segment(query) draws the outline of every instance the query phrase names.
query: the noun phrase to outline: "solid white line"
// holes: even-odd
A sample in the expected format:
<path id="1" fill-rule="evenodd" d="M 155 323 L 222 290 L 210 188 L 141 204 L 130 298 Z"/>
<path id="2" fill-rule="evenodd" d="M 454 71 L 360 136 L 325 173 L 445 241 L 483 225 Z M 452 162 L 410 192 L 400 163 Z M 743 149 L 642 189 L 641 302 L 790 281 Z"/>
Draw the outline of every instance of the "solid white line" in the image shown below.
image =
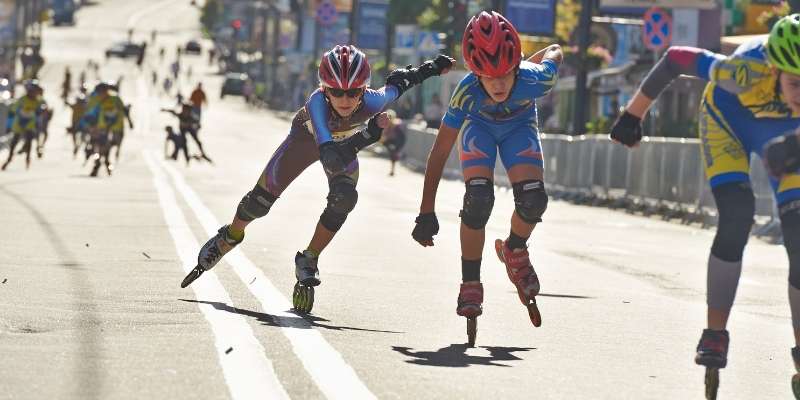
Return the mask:
<path id="1" fill-rule="evenodd" d="M 233 306 L 232 300 L 213 272 L 209 271 L 191 285 L 197 299 L 206 303 L 198 303 L 199 308 L 210 325 L 215 338 L 215 345 L 224 376 L 232 399 L 288 399 L 289 397 L 277 377 L 270 361 L 266 358 L 264 348 L 255 337 L 250 326 L 241 315 L 222 310 L 216 310 L 214 304 Z M 152 157 L 144 151 L 144 158 L 154 177 L 153 181 L 156 188 L 163 213 L 185 273 L 189 272 L 196 263 L 196 253 L 199 245 L 177 203 L 177 199 L 164 174 L 153 161 Z"/>
<path id="2" fill-rule="evenodd" d="M 233 269 L 260 302 L 264 312 L 273 315 L 292 345 L 294 351 L 322 393 L 329 399 L 374 399 L 375 397 L 361 380 L 351 366 L 347 364 L 340 353 L 336 351 L 308 321 L 287 310 L 292 309 L 292 304 L 283 296 L 257 267 L 237 248 L 226 254 L 224 259 Z M 175 186 L 193 211 L 202 225 L 209 235 L 215 235 L 220 223 L 178 172 L 171 166 L 159 159 L 159 163 L 163 166 L 172 178 Z"/>

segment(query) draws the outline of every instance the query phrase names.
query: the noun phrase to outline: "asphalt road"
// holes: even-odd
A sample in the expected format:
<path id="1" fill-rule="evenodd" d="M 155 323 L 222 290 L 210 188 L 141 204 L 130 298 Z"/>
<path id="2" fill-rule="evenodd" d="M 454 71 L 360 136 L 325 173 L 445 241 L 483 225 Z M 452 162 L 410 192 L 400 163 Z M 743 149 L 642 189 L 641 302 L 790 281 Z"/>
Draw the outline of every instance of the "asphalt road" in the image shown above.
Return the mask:
<path id="1" fill-rule="evenodd" d="M 27 171 L 19 158 L 0 177 L 0 399 L 92 399 L 401 398 L 682 399 L 703 397 L 703 369 L 693 364 L 693 352 L 705 320 L 705 263 L 714 232 L 620 212 L 553 201 L 530 243 L 534 262 L 542 282 L 543 327 L 533 329 L 490 245 L 483 251 L 484 315 L 479 318 L 477 348 L 466 348 L 465 321 L 454 313 L 460 275 L 458 229 L 463 183 L 445 180 L 440 186 L 437 210 L 442 227 L 434 248 L 421 248 L 409 238 L 421 193 L 422 176 L 400 167 L 396 177 L 388 177 L 388 161 L 366 154 L 361 157 L 359 204 L 320 261 L 322 280 L 312 315 L 304 318 L 291 312 L 294 253 L 306 246 L 324 204 L 327 187 L 320 165 L 313 165 L 286 191 L 267 217 L 252 224 L 241 247 L 187 290 L 178 285 L 193 263 L 199 245 L 232 216 L 241 197 L 254 185 L 267 160 L 288 132 L 289 122 L 268 111 L 247 108 L 239 98 L 218 99 L 221 78 L 205 57 L 183 56 L 183 66 L 192 65 L 193 77 L 182 75 L 180 85 L 185 94 L 201 78 L 210 98 L 200 134 L 214 163 L 166 161 L 163 154 L 164 126 L 176 121 L 158 109 L 173 106 L 175 101 L 150 84 L 150 70 L 165 75 L 178 44 L 199 36 L 199 12 L 186 1 L 106 0 L 80 10 L 76 27 L 45 28 L 43 81 L 56 112 L 45 154 Z M 792 333 L 786 296 L 787 261 L 783 248 L 753 239 L 746 252 L 744 271 L 732 320 L 729 367 L 722 371 L 721 399 L 790 399 Z M 71 145 L 64 131 L 70 116 L 56 96 L 65 66 L 71 66 L 75 79 L 90 58 L 101 63 L 98 78 L 115 80 L 123 75 L 122 98 L 132 106 L 136 129 L 128 133 L 113 177 L 88 178 L 89 167 L 71 158 Z M 102 59 L 105 47 L 126 37 L 128 26 L 135 29 L 134 40 L 148 39 L 153 28 L 160 33 L 140 71 L 131 61 Z M 506 236 L 514 199 L 509 191 L 499 189 L 487 239 Z M 168 51 L 164 62 L 156 54 L 161 45 Z"/>

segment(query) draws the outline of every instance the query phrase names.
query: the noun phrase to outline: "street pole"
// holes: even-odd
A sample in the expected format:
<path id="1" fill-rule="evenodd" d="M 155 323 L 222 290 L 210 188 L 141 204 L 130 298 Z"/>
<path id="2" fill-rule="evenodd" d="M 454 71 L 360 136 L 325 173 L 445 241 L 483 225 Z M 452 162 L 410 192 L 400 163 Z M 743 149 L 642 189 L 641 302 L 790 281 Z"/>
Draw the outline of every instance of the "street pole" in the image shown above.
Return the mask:
<path id="1" fill-rule="evenodd" d="M 352 0 L 352 5 L 350 14 L 349 19 L 349 42 L 352 44 L 356 44 L 357 34 L 359 27 L 358 15 L 359 9 L 359 0 Z"/>
<path id="2" fill-rule="evenodd" d="M 278 70 L 280 51 L 280 12 L 277 8 L 273 7 L 271 9 L 273 17 L 272 48 L 272 59 L 271 90 L 272 96 L 269 96 L 273 99 L 275 98 L 277 93 L 275 89 L 278 87 Z"/>
<path id="3" fill-rule="evenodd" d="M 574 113 L 573 117 L 574 125 L 574 134 L 579 135 L 586 133 L 587 111 L 587 106 L 589 103 L 590 95 L 587 89 L 587 77 L 588 73 L 587 62 L 587 51 L 590 39 L 593 0 L 582 0 L 580 20 L 578 27 L 578 55 L 579 59 L 574 98 Z"/>
<path id="4" fill-rule="evenodd" d="M 261 80 L 265 85 L 267 81 L 267 69 L 268 37 L 268 10 L 266 4 L 262 3 L 260 8 L 262 20 L 261 45 Z"/>

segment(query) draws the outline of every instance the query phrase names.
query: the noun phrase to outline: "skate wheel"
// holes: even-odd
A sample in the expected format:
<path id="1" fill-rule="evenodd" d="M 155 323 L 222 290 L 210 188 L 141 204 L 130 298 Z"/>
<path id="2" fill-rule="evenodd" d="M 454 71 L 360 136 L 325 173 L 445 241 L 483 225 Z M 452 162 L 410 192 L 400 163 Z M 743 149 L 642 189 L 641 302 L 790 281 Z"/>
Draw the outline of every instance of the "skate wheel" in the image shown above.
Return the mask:
<path id="1" fill-rule="evenodd" d="M 716 400 L 719 383 L 719 368 L 706 368 L 705 379 L 705 396 L 707 400 Z"/>
<path id="2" fill-rule="evenodd" d="M 477 329 L 477 317 L 467 317 L 467 335 L 468 339 L 467 346 L 470 347 L 474 347 L 475 345 Z"/>
<path id="3" fill-rule="evenodd" d="M 542 318 L 535 299 L 532 299 L 530 303 L 527 306 L 529 317 L 534 327 L 540 327 L 542 323 Z"/>
<path id="4" fill-rule="evenodd" d="M 794 396 L 796 400 L 800 400 L 800 374 L 795 374 L 792 378 L 792 389 Z"/>
<path id="5" fill-rule="evenodd" d="M 181 284 L 181 288 L 185 288 L 191 284 L 194 281 L 201 276 L 204 271 L 204 270 L 198 267 L 195 267 L 184 279 Z"/>
<path id="6" fill-rule="evenodd" d="M 305 286 L 297 282 L 294 287 L 293 294 L 293 306 L 296 312 L 300 313 L 305 314 L 309 313 L 313 307 L 314 297 L 314 288 L 312 287 Z"/>

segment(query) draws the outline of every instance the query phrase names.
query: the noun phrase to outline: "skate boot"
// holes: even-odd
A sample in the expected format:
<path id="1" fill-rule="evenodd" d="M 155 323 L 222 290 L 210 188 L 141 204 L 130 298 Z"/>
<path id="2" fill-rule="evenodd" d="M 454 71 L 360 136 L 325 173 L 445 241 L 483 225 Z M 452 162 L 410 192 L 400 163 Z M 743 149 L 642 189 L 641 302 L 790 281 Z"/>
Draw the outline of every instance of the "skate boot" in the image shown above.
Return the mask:
<path id="1" fill-rule="evenodd" d="M 197 266 L 185 277 L 181 284 L 181 288 L 187 287 L 204 272 L 213 268 L 221 259 L 225 254 L 231 250 L 244 239 L 236 241 L 228 235 L 228 231 L 229 225 L 225 225 L 219 229 L 217 234 L 206 242 L 200 250 L 198 256 Z"/>
<path id="2" fill-rule="evenodd" d="M 303 285 L 312 287 L 320 285 L 321 281 L 319 277 L 319 273 L 317 265 L 318 259 L 311 254 L 307 249 L 301 253 L 299 251 L 295 257 L 295 267 L 296 265 L 295 273 L 297 281 Z"/>
<path id="3" fill-rule="evenodd" d="M 457 302 L 457 307 L 456 311 L 459 316 L 470 318 L 474 318 L 482 314 L 483 290 L 482 284 L 479 282 L 466 282 L 461 284 Z"/>
<path id="4" fill-rule="evenodd" d="M 695 359 L 696 364 L 712 368 L 725 368 L 727 363 L 727 356 L 729 340 L 729 335 L 726 330 L 718 331 L 708 329 L 704 329 L 696 350 L 697 352 Z"/>
<path id="5" fill-rule="evenodd" d="M 477 317 L 482 314 L 483 288 L 481 282 L 466 282 L 461 284 L 458 298 L 456 311 L 458 315 L 466 317 L 467 321 L 467 327 L 468 347 L 474 347 L 477 333 Z"/>
<path id="6" fill-rule="evenodd" d="M 800 347 L 795 347 L 791 349 L 791 353 L 797 373 L 792 377 L 792 388 L 794 396 L 796 400 L 800 400 Z"/>
<path id="7" fill-rule="evenodd" d="M 705 384 L 705 396 L 707 400 L 716 400 L 719 384 L 719 369 L 725 367 L 727 363 L 727 355 L 729 340 L 729 336 L 726 330 L 719 331 L 708 329 L 704 329 L 700 340 L 697 347 L 697 354 L 695 358 L 695 362 L 706 367 L 704 382 Z"/>
<path id="8" fill-rule="evenodd" d="M 519 251 L 513 251 L 506 245 L 504 241 L 497 239 L 495 243 L 496 252 L 500 261 L 505 264 L 508 277 L 517 290 L 518 295 L 520 302 L 528 308 L 529 316 L 533 325 L 538 328 L 541 324 L 541 316 L 536 303 L 535 296 L 539 294 L 540 288 L 538 277 L 530 261 L 527 249 Z"/>
<path id="9" fill-rule="evenodd" d="M 293 307 L 299 313 L 306 314 L 310 312 L 313 307 L 315 290 L 314 287 L 320 285 L 319 272 L 317 266 L 317 258 L 312 255 L 308 250 L 297 253 L 295 259 L 295 273 L 297 281 L 293 290 Z"/>

